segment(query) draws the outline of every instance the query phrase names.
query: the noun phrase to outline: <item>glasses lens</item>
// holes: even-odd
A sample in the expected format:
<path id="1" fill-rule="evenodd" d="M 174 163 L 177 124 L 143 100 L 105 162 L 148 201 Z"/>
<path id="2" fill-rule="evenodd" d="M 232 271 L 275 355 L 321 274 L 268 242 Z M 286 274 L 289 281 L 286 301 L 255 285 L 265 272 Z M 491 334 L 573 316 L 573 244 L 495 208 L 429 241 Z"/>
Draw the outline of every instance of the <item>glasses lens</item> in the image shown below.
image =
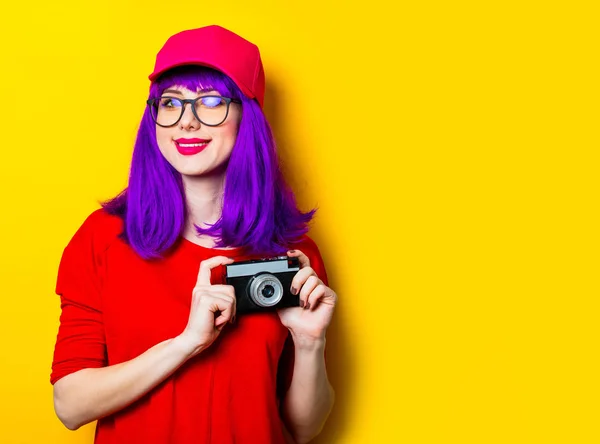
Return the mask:
<path id="1" fill-rule="evenodd" d="M 203 96 L 196 101 L 196 113 L 201 122 L 208 125 L 219 125 L 226 119 L 228 107 L 227 102 L 224 98 L 218 96 Z M 182 114 L 183 102 L 177 98 L 171 97 L 161 97 L 150 107 L 153 119 L 160 125 L 165 126 L 169 126 L 173 125 L 178 121 Z"/>
<path id="2" fill-rule="evenodd" d="M 169 126 L 175 124 L 181 115 L 182 105 L 183 105 L 181 101 L 175 98 L 167 97 L 161 97 L 160 99 L 156 100 L 152 106 L 150 107 L 153 119 L 160 125 Z"/>
<path id="3" fill-rule="evenodd" d="M 217 125 L 221 123 L 225 120 L 227 113 L 227 102 L 222 97 L 216 96 L 205 96 L 196 101 L 196 112 L 200 120 L 207 125 Z"/>

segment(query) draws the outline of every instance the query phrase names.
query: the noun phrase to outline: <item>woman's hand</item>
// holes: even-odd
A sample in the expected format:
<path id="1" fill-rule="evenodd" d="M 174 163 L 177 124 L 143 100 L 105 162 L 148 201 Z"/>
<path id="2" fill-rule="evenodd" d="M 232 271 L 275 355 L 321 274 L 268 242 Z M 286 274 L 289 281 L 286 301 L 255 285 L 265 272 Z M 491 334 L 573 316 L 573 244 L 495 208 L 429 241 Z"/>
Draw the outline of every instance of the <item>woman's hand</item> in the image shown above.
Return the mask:
<path id="1" fill-rule="evenodd" d="M 236 310 L 236 302 L 234 288 L 229 285 L 210 285 L 211 269 L 217 266 L 233 263 L 233 259 L 222 256 L 217 256 L 201 261 L 197 281 L 192 293 L 192 299 L 190 313 L 187 326 L 177 339 L 188 347 L 193 355 L 197 354 L 211 345 L 218 336 L 227 322 L 233 322 Z"/>
<path id="2" fill-rule="evenodd" d="M 310 347 L 314 344 L 324 340 L 326 330 L 331 321 L 337 300 L 337 295 L 331 288 L 327 287 L 310 266 L 309 258 L 299 250 L 288 251 L 288 257 L 299 257 L 300 269 L 292 280 L 291 290 L 293 294 L 300 294 L 300 307 L 293 307 L 278 309 L 278 313 L 281 321 L 291 332 L 296 346 L 305 346 Z"/>

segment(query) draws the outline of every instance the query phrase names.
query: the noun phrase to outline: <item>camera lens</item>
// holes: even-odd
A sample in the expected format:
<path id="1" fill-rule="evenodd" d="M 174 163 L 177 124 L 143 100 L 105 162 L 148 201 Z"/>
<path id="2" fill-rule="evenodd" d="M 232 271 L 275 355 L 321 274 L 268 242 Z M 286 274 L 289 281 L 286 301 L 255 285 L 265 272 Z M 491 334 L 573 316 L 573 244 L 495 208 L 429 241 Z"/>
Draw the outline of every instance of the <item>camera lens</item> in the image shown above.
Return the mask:
<path id="1" fill-rule="evenodd" d="M 262 290 L 262 295 L 266 298 L 270 298 L 274 295 L 275 291 L 275 289 L 270 285 L 266 285 Z"/>
<path id="2" fill-rule="evenodd" d="M 249 283 L 248 294 L 251 300 L 257 305 L 261 307 L 272 307 L 279 303 L 283 297 L 283 287 L 278 278 L 271 274 L 267 273 L 263 273 L 254 276 Z"/>

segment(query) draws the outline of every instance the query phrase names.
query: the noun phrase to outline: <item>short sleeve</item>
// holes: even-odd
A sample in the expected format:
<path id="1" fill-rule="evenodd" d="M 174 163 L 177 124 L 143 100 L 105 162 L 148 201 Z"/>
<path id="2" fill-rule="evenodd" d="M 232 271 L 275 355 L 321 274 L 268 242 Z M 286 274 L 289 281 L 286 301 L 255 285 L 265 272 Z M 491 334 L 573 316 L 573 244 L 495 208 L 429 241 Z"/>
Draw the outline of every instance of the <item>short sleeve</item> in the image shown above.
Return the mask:
<path id="1" fill-rule="evenodd" d="M 55 292 L 60 296 L 61 308 L 60 322 L 54 352 L 50 381 L 52 385 L 61 378 L 69 374 L 85 368 L 98 368 L 106 365 L 106 351 L 101 299 L 102 276 L 104 265 L 103 257 L 106 247 L 99 239 L 99 212 L 91 214 L 77 231 L 63 251 L 58 271 Z"/>
<path id="2" fill-rule="evenodd" d="M 293 340 L 289 332 L 279 362 L 278 372 L 277 389 L 278 399 L 282 400 L 290 386 L 293 378 L 294 358 L 295 353 Z M 321 255 L 317 245 L 311 238 L 305 235 L 301 242 L 292 246 L 306 254 L 310 261 L 310 264 L 319 278 L 325 285 L 329 286 L 326 269 Z"/>
<path id="3" fill-rule="evenodd" d="M 318 247 L 314 241 L 310 237 L 305 237 L 303 244 L 297 247 L 307 255 L 310 261 L 311 266 L 314 270 L 318 277 L 322 280 L 324 284 L 328 286 L 328 279 L 326 269 L 320 252 Z"/>

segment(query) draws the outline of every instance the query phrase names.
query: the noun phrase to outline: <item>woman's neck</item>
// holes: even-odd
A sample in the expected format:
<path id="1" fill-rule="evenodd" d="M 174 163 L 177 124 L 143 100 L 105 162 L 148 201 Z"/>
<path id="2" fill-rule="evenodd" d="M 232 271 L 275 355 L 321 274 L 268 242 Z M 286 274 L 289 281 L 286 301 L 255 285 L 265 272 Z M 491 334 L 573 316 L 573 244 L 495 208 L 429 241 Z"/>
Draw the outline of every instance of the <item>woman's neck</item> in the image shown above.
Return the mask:
<path id="1" fill-rule="evenodd" d="M 220 218 L 222 210 L 222 205 L 225 174 L 214 174 L 216 175 L 198 176 L 182 176 L 187 208 L 186 222 L 183 235 L 186 239 L 204 246 L 211 247 L 215 244 L 212 239 L 205 236 L 199 237 L 193 224 L 195 224 L 203 228 L 208 228 L 208 224 L 213 224 Z"/>

